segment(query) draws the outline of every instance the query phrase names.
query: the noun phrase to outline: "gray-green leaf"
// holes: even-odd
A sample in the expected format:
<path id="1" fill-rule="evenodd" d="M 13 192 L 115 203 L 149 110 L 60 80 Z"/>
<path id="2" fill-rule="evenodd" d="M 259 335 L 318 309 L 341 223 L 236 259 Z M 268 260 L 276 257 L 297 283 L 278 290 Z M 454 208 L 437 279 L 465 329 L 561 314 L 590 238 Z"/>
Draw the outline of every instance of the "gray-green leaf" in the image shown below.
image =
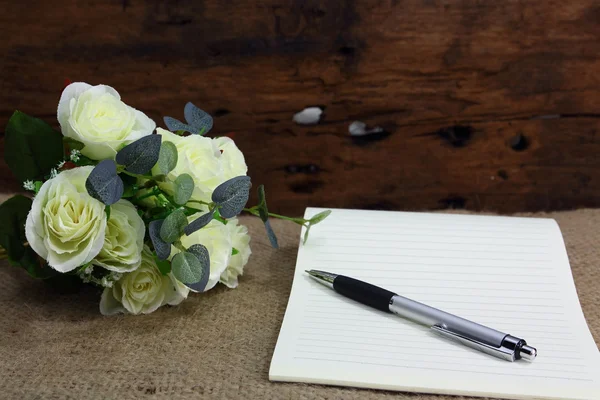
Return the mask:
<path id="1" fill-rule="evenodd" d="M 214 210 L 210 210 L 210 211 L 204 214 L 195 220 L 185 227 L 184 231 L 187 236 L 191 235 L 191 234 L 207 225 L 213 218 L 214 214 Z"/>
<path id="2" fill-rule="evenodd" d="M 197 258 L 200 263 L 202 276 L 198 282 L 194 283 L 186 283 L 186 286 L 197 292 L 202 292 L 205 288 L 210 276 L 210 258 L 209 253 L 206 247 L 200 244 L 196 244 L 188 248 L 188 252 L 192 254 Z"/>
<path id="3" fill-rule="evenodd" d="M 250 177 L 246 176 L 238 176 L 226 181 L 214 189 L 211 200 L 220 206 L 220 215 L 225 218 L 231 218 L 237 215 L 242 211 L 248 200 L 251 183 Z"/>
<path id="4" fill-rule="evenodd" d="M 113 160 L 107 159 L 100 162 L 92 171 L 88 177 L 85 185 L 88 192 L 91 196 L 101 201 L 106 205 L 110 205 L 115 203 L 122 197 L 124 190 L 124 185 L 122 180 L 117 174 L 116 164 Z"/>
<path id="5" fill-rule="evenodd" d="M 171 265 L 172 267 L 172 272 L 178 280 L 185 284 L 193 284 L 198 282 L 203 278 L 202 270 L 202 266 L 198 258 L 194 254 L 187 252 L 180 252 L 173 257 Z"/>
<path id="6" fill-rule="evenodd" d="M 190 102 L 188 102 L 184 108 L 184 115 L 186 122 L 196 130 L 195 134 L 206 134 L 212 129 L 213 125 L 213 119 L 209 114 L 204 111 L 200 109 Z"/>
<path id="7" fill-rule="evenodd" d="M 279 247 L 277 238 L 270 224 L 270 220 L 268 220 L 264 222 L 264 223 L 268 238 L 273 248 L 278 249 Z"/>
<path id="8" fill-rule="evenodd" d="M 165 116 L 163 119 L 169 131 L 174 132 L 182 131 L 192 133 L 194 133 L 194 129 L 193 127 L 182 122 L 176 119 L 171 117 Z"/>
<path id="9" fill-rule="evenodd" d="M 190 199 L 194 189 L 194 182 L 192 177 L 189 174 L 185 173 L 178 176 L 174 182 L 175 187 L 174 194 L 174 200 L 176 204 L 182 205 L 186 203 Z"/>
<path id="10" fill-rule="evenodd" d="M 174 169 L 177 164 L 178 160 L 178 152 L 176 146 L 172 142 L 164 141 L 161 146 L 157 163 L 159 171 L 163 175 L 167 174 Z"/>
<path id="11" fill-rule="evenodd" d="M 137 174 L 144 174 L 151 170 L 158 160 L 161 146 L 162 136 L 157 134 L 150 134 L 135 141 L 126 146 L 117 153 L 116 158 L 116 162 L 125 166 L 127 171 Z"/>
<path id="12" fill-rule="evenodd" d="M 176 241 L 181 237 L 188 222 L 183 210 L 177 209 L 167 216 L 164 221 L 160 229 L 160 235 L 161 239 L 167 243 L 172 243 Z"/>
<path id="13" fill-rule="evenodd" d="M 158 258 L 161 260 L 165 260 L 169 257 L 171 250 L 171 245 L 162 240 L 160 234 L 161 230 L 164 220 L 155 220 L 149 223 L 148 227 L 149 235 L 153 245 Z"/>

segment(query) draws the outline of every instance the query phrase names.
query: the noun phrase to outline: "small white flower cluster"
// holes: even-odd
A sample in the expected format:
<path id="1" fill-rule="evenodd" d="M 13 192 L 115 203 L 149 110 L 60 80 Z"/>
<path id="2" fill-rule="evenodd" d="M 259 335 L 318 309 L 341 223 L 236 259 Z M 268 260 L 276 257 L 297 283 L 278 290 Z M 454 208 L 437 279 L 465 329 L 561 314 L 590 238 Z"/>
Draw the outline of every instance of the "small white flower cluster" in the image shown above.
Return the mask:
<path id="1" fill-rule="evenodd" d="M 74 162 L 78 162 L 80 159 L 81 152 L 79 150 L 73 149 L 75 150 L 71 150 L 70 155 L 70 160 Z"/>
<path id="2" fill-rule="evenodd" d="M 84 283 L 94 283 L 103 287 L 112 288 L 115 282 L 119 281 L 122 278 L 123 274 L 118 272 L 111 272 L 101 278 L 98 278 L 92 275 L 94 268 L 93 264 L 88 264 L 86 267 L 82 268 L 78 271 L 78 274 Z"/>
<path id="3" fill-rule="evenodd" d="M 35 190 L 35 186 L 34 182 L 30 180 L 26 180 L 23 184 L 24 189 L 29 191 L 33 191 Z"/>

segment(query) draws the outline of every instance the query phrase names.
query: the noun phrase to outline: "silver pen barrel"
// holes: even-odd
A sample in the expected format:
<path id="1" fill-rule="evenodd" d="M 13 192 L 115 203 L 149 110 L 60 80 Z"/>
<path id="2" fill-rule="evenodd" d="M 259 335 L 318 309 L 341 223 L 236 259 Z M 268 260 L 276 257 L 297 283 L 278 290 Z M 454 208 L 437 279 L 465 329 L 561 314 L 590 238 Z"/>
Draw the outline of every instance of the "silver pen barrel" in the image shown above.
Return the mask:
<path id="1" fill-rule="evenodd" d="M 395 294 L 390 301 L 389 310 L 393 313 L 418 323 L 424 324 L 430 327 L 437 325 L 443 326 L 449 330 L 467 337 L 474 338 L 480 341 L 495 347 L 500 347 L 507 334 L 487 327 L 451 314 Z"/>

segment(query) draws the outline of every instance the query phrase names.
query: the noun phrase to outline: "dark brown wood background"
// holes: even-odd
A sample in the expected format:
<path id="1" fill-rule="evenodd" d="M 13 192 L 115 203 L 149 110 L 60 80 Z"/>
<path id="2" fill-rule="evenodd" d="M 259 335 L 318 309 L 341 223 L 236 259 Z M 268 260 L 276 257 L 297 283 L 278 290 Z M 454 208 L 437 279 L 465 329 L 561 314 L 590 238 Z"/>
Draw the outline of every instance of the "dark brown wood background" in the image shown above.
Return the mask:
<path id="1" fill-rule="evenodd" d="M 56 126 L 55 110 L 65 79 L 113 85 L 122 95 L 124 101 L 150 115 L 161 127 L 163 115 L 181 117 L 185 102 L 190 101 L 215 115 L 215 134 L 234 132 L 234 138 L 245 153 L 254 184 L 265 183 L 271 211 L 300 214 L 306 206 L 348 207 L 406 210 L 461 208 L 504 212 L 600 206 L 600 5 L 594 0 L 552 1 L 442 1 L 206 0 L 125 0 L 3 1 L 0 15 L 1 53 L 0 127 L 4 125 L 15 108 L 39 116 Z M 326 111 L 320 125 L 306 127 L 293 124 L 292 115 L 307 106 L 322 106 Z M 356 119 L 385 129 L 385 133 L 356 140 L 348 135 L 348 125 Z M 19 187 L 2 163 L 0 181 L 4 192 Z"/>

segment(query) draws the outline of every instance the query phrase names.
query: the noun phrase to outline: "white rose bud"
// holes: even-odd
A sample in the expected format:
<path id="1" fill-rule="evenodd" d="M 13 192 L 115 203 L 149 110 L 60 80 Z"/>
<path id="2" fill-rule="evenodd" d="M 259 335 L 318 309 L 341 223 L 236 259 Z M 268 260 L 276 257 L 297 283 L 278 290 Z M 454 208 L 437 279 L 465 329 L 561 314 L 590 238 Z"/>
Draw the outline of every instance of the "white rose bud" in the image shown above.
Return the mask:
<path id="1" fill-rule="evenodd" d="M 87 166 L 64 171 L 44 183 L 35 197 L 26 221 L 26 237 L 29 244 L 36 253 L 47 261 L 50 266 L 60 272 L 68 272 L 94 259 L 98 254 L 103 246 L 107 224 L 104 204 L 89 195 L 85 187 L 85 182 L 93 167 Z"/>
<path id="2" fill-rule="evenodd" d="M 134 205 L 126 200 L 122 199 L 110 206 L 110 217 L 107 222 L 106 232 L 103 246 L 100 252 L 92 262 L 94 264 L 116 272 L 127 272 L 135 270 L 140 265 L 145 231 L 145 226 Z"/>
<path id="3" fill-rule="evenodd" d="M 218 282 L 222 273 L 227 267 L 231 258 L 232 246 L 231 238 L 227 226 L 216 220 L 212 220 L 208 225 L 190 235 L 184 235 L 180 238 L 183 247 L 188 248 L 196 244 L 202 244 L 207 248 L 210 258 L 210 273 L 208 281 L 204 291 L 212 289 Z M 203 214 L 199 213 L 189 217 L 187 221 L 191 222 Z M 178 249 L 172 246 L 171 257 L 180 252 Z"/>
<path id="4" fill-rule="evenodd" d="M 246 265 L 251 254 L 250 241 L 250 236 L 247 227 L 237 223 L 239 222 L 237 218 L 228 219 L 227 227 L 232 241 L 232 247 L 236 249 L 238 253 L 231 256 L 228 266 L 221 275 L 220 282 L 230 288 L 236 288 L 238 285 L 238 277 L 242 275 L 244 266 Z"/>
<path id="5" fill-rule="evenodd" d="M 100 310 L 103 315 L 112 315 L 120 313 L 141 314 L 150 314 L 160 307 L 167 304 L 172 305 L 179 305 L 188 295 L 189 289 L 175 278 L 172 274 L 162 275 L 156 264 L 150 249 L 146 246 L 142 253 L 141 264 L 136 270 L 126 273 L 110 287 L 106 287 L 103 292 L 100 303 Z"/>
<path id="6" fill-rule="evenodd" d="M 153 132 L 157 125 L 143 113 L 123 103 L 118 92 L 110 86 L 102 85 L 92 86 L 86 83 L 79 82 L 68 85 L 63 91 L 59 102 L 57 114 L 63 135 L 82 142 L 85 146 L 80 152 L 93 160 L 114 159 L 118 150 L 130 143 Z"/>

